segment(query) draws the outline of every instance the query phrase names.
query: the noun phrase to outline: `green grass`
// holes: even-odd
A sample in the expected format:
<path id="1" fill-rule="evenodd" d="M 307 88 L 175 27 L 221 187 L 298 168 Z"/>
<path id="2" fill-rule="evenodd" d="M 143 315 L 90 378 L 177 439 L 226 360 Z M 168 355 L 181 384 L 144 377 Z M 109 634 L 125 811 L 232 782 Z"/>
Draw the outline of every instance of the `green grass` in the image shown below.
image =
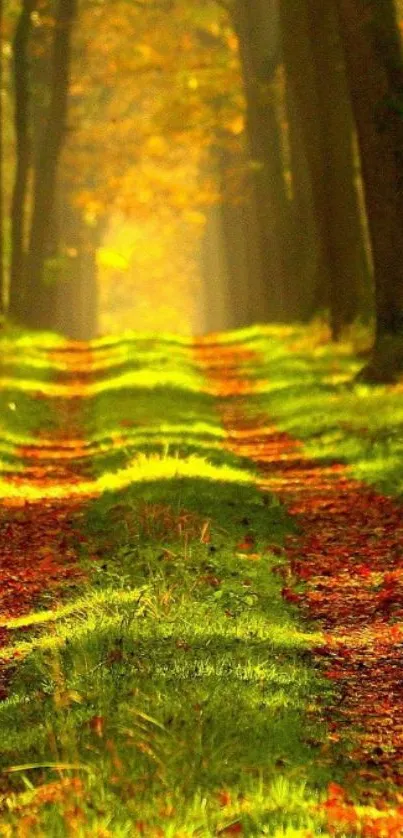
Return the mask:
<path id="1" fill-rule="evenodd" d="M 312 717 L 304 717 L 304 707 L 319 691 L 318 677 L 309 665 L 308 649 L 321 638 L 299 624 L 279 597 L 280 578 L 271 570 L 280 560 L 266 549 L 268 540 L 280 543 L 290 527 L 283 510 L 249 486 L 214 482 L 193 479 L 133 485 L 122 494 L 109 493 L 91 504 L 86 523 L 88 543 L 81 558 L 92 574 L 91 590 L 63 607 L 6 623 L 14 632 L 14 643 L 4 654 L 21 654 L 11 699 L 0 706 L 0 742 L 2 766 L 35 765 L 9 774 L 15 790 L 16 824 L 21 817 L 23 780 L 41 787 L 53 777 L 80 776 L 91 806 L 84 804 L 85 836 L 105 819 L 112 835 L 124 834 L 125 825 L 140 821 L 172 833 L 211 835 L 240 817 L 247 835 L 259 828 L 273 835 L 286 824 L 301 833 L 315 822 L 313 810 L 330 774 L 328 765 L 313 757 L 306 739 L 325 740 L 319 705 L 313 708 Z M 65 835 L 67 815 L 63 820 L 59 805 L 41 807 L 40 822 L 44 834 Z M 237 547 L 246 532 L 254 533 L 261 558 L 250 558 Z M 220 807 L 220 792 L 231 796 L 232 806 Z M 18 637 L 19 628 L 30 624 L 32 637 Z M 102 737 L 95 732 L 93 719 L 102 719 Z M 58 763 L 82 767 L 57 770 Z M 202 533 L 210 533 L 211 542 L 202 543 Z M 177 515 L 184 532 L 178 533 Z M 88 558 L 97 549 L 98 560 Z"/>
<path id="2" fill-rule="evenodd" d="M 156 545 L 152 533 L 137 544 L 124 537 L 124 528 L 99 529 L 102 518 L 107 521 L 120 497 L 99 500 L 91 509 L 87 530 L 105 558 L 94 570 L 92 592 L 56 612 L 36 614 L 31 626 L 43 629 L 29 641 L 16 638 L 12 648 L 24 656 L 14 680 L 14 697 L 0 707 L 2 765 L 64 763 L 85 766 L 75 770 L 84 781 L 91 807 L 84 806 L 86 829 L 94 829 L 105 809 L 113 836 L 135 817 L 172 834 L 181 829 L 211 835 L 240 813 L 247 835 L 266 825 L 270 831 L 287 823 L 301 829 L 312 823 L 311 810 L 327 777 L 327 767 L 315 763 L 305 738 L 324 738 L 321 722 L 304 719 L 304 706 L 318 691 L 317 677 L 306 659 L 307 649 L 320 639 L 298 625 L 279 597 L 279 579 L 270 569 L 279 560 L 269 555 L 257 561 L 239 557 L 234 542 L 243 530 L 236 518 L 247 510 L 258 536 L 264 519 L 260 498 L 238 489 L 235 496 L 224 486 L 217 516 L 220 526 L 211 521 L 212 543 L 170 537 Z M 171 486 L 172 500 L 181 498 L 187 509 L 211 493 L 210 486 Z M 17 791 L 23 777 L 36 784 L 62 773 L 48 768 L 32 768 L 11 775 Z M 40 813 L 45 834 L 65 835 L 58 806 Z M 231 794 L 235 806 L 226 812 L 220 808 L 217 796 L 222 789 Z M 149 503 L 167 499 L 167 488 L 154 486 L 148 490 Z M 123 500 L 135 518 L 138 499 L 131 491 Z M 90 727 L 93 719 L 102 719 L 102 738 Z M 281 537 L 284 529 L 276 519 L 276 534 Z M 239 796 L 249 803 L 243 812 Z M 10 624 L 18 634 L 19 621 Z M 160 816 L 173 806 L 174 814 Z M 230 531 L 222 532 L 222 518 Z"/>
<path id="3" fill-rule="evenodd" d="M 42 334 L 39 339 L 35 334 L 28 334 L 19 330 L 7 328 L 2 331 L 0 341 L 0 444 L 1 467 L 20 466 L 14 455 L 14 445 L 29 443 L 39 428 L 48 427 L 53 430 L 56 425 L 51 406 L 41 397 L 43 384 L 48 382 L 52 374 L 49 365 L 41 370 L 40 375 L 30 379 L 34 396 L 21 389 L 21 378 L 25 377 L 24 366 L 29 358 L 31 369 L 38 355 L 43 355 L 44 350 L 58 345 L 60 340 L 57 336 Z"/>
<path id="4" fill-rule="evenodd" d="M 281 578 L 272 570 L 282 562 L 272 544 L 280 545 L 293 527 L 277 500 L 257 490 L 254 470 L 221 447 L 223 436 L 212 395 L 205 391 L 186 344 L 170 339 L 141 353 L 138 339 L 129 339 L 111 348 L 111 377 L 106 376 L 106 365 L 84 400 L 83 420 L 92 450 L 86 461 L 84 481 L 97 483 L 99 498 L 87 502 L 80 553 L 90 582 L 77 590 L 76 596 L 47 608 L 39 606 L 27 618 L 1 619 L 1 626 L 9 628 L 9 644 L 1 653 L 13 673 L 11 697 L 0 705 L 0 753 L 4 790 L 0 834 L 22 835 L 26 819 L 28 835 L 157 834 L 158 827 L 166 835 L 217 835 L 222 829 L 242 826 L 245 834 L 303 835 L 324 819 L 315 809 L 334 771 L 328 766 L 321 705 L 316 699 L 322 681 L 310 664 L 309 648 L 320 640 L 280 598 Z M 25 347 L 24 366 L 27 379 L 17 377 L 15 386 L 24 399 L 19 428 L 8 428 L 9 444 L 17 437 L 31 439 L 40 346 L 38 341 L 32 365 Z M 58 412 L 52 411 L 52 373 L 42 352 L 42 391 L 49 395 L 42 423 L 54 428 Z M 241 547 L 246 533 L 255 539 L 253 554 Z M 21 382 L 30 378 L 35 385 L 21 391 Z M 50 494 L 37 486 L 37 500 Z M 17 490 L 33 497 L 27 486 Z"/>
<path id="5" fill-rule="evenodd" d="M 188 341 L 169 336 L 140 338 L 129 334 L 122 339 L 104 339 L 93 343 L 98 367 L 83 393 L 82 420 L 89 448 L 71 463 L 83 469 L 82 484 L 97 490 L 98 498 L 87 499 L 77 549 L 89 582 L 59 601 L 45 600 L 24 618 L 0 617 L 0 628 L 9 628 L 9 642 L 1 654 L 12 675 L 11 696 L 0 705 L 0 835 L 12 836 L 214 836 L 235 833 L 294 838 L 327 834 L 324 815 L 318 806 L 330 781 L 342 783 L 351 761 L 328 739 L 324 713 L 331 689 L 313 666 L 310 651 L 322 639 L 281 596 L 282 545 L 294 526 L 274 496 L 258 491 L 255 467 L 225 449 L 215 401 L 194 365 Z M 249 409 L 266 410 L 285 430 L 302 439 L 310 456 L 341 459 L 366 478 L 374 477 L 390 491 L 399 491 L 401 477 L 388 461 L 398 456 L 403 409 L 398 388 L 365 389 L 349 383 L 359 366 L 349 346 L 330 347 L 306 340 L 303 330 L 254 329 L 222 336 L 221 342 L 245 345 L 262 353 L 262 367 L 245 367 L 261 392 L 246 396 Z M 36 427 L 55 429 L 68 385 L 67 377 L 54 389 L 53 377 L 64 373 L 59 364 L 47 365 L 46 345 L 16 338 L 15 364 L 23 351 L 23 375 L 15 375 L 13 398 L 20 399 L 19 425 L 9 423 L 5 400 L 10 390 L 0 391 L 0 419 L 5 431 L 4 451 L 19 439 L 33 441 Z M 17 488 L 38 502 L 51 495 L 46 488 Z M 364 424 L 377 441 L 375 453 L 360 428 Z M 40 380 L 46 399 L 34 397 Z M 7 492 L 6 474 L 1 483 L 2 495 Z M 246 534 L 253 542 L 252 549 L 244 544 Z"/>
<path id="6" fill-rule="evenodd" d="M 354 379 L 364 362 L 356 356 L 356 347 L 361 348 L 362 336 L 335 345 L 324 341 L 323 330 L 313 327 L 309 330 L 296 326 L 284 330 L 266 327 L 253 346 L 261 354 L 262 363 L 256 370 L 245 364 L 246 373 L 261 384 L 259 394 L 247 396 L 250 410 L 263 408 L 282 430 L 303 441 L 305 453 L 310 457 L 325 461 L 331 459 L 346 463 L 354 476 L 372 484 L 386 494 L 403 495 L 403 472 L 401 466 L 403 451 L 403 384 L 369 386 Z"/>

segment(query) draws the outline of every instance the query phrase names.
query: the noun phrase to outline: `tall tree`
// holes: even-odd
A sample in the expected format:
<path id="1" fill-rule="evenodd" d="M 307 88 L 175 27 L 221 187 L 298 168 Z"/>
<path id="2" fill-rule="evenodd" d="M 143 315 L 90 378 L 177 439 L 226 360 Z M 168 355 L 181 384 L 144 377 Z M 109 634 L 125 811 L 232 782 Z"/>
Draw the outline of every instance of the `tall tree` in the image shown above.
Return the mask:
<path id="1" fill-rule="evenodd" d="M 59 255 L 60 269 L 55 286 L 53 322 L 53 328 L 72 338 L 83 340 L 97 337 L 97 310 L 98 306 L 96 252 L 103 230 L 100 222 L 94 226 L 86 225 L 82 210 L 75 205 L 68 186 L 60 177 L 55 213 L 57 220 L 57 244 Z"/>
<path id="2" fill-rule="evenodd" d="M 294 110 L 290 115 L 291 120 L 297 119 L 309 169 L 318 240 L 318 260 L 316 266 L 316 306 L 329 308 L 333 337 L 337 339 L 343 326 L 351 322 L 358 313 L 364 284 L 368 274 L 358 196 L 355 183 L 355 168 L 353 150 L 353 123 L 345 64 L 338 28 L 337 14 L 333 4 L 317 0 L 282 0 L 280 6 L 283 49 L 289 98 Z M 296 179 L 300 173 L 293 171 L 293 175 Z"/>
<path id="3" fill-rule="evenodd" d="M 247 129 L 250 151 L 250 169 L 257 197 L 262 247 L 262 256 L 264 264 L 271 319 L 284 319 L 287 315 L 287 289 L 292 278 L 292 254 L 293 243 L 289 202 L 285 184 L 278 115 L 274 93 L 276 72 L 280 64 L 278 0 L 270 0 L 269 4 L 260 0 L 235 0 L 230 8 L 235 30 L 238 36 L 246 102 Z"/>
<path id="4" fill-rule="evenodd" d="M 291 190 L 292 221 L 294 233 L 294 245 L 295 269 L 298 274 L 298 280 L 293 288 L 292 303 L 290 307 L 290 317 L 294 320 L 309 321 L 318 307 L 318 291 L 321 287 L 319 262 L 318 233 L 314 209 L 311 178 L 307 153 L 304 140 L 303 117 L 295 97 L 295 92 L 286 76 L 285 81 L 285 105 L 287 118 L 288 152 L 288 167 Z"/>
<path id="5" fill-rule="evenodd" d="M 3 167 L 3 0 L 0 0 L 0 314 L 4 313 L 5 302 L 4 271 L 4 210 Z"/>
<path id="6" fill-rule="evenodd" d="M 262 256 L 259 226 L 259 209 L 256 205 L 256 192 L 251 186 L 245 166 L 245 146 L 239 142 L 231 142 L 228 137 L 227 143 L 222 142 L 219 159 L 221 202 L 220 206 L 229 283 L 228 328 L 241 328 L 257 322 L 264 322 L 269 319 L 273 311 L 271 297 L 267 292 L 267 278 Z"/>
<path id="7" fill-rule="evenodd" d="M 368 222 L 373 254 L 376 306 L 376 335 L 372 358 L 361 375 L 369 379 L 393 379 L 403 367 L 403 65 L 402 48 L 394 0 L 335 0 L 338 13 L 348 69 L 350 87 L 360 149 Z"/>
<path id="8" fill-rule="evenodd" d="M 26 207 L 29 173 L 31 161 L 31 138 L 29 105 L 30 99 L 28 50 L 32 27 L 32 14 L 36 6 L 36 0 L 23 0 L 13 40 L 13 67 L 15 103 L 14 108 L 14 117 L 16 152 L 16 165 L 11 206 L 11 252 L 9 306 L 9 314 L 18 318 L 23 314 L 26 294 L 26 269 L 24 247 L 26 220 Z"/>
<path id="9" fill-rule="evenodd" d="M 49 288 L 45 281 L 45 268 L 46 260 L 52 253 L 53 240 L 52 220 L 57 184 L 57 169 L 61 150 L 66 134 L 66 125 L 70 68 L 72 31 L 77 9 L 77 0 L 58 0 L 55 18 L 51 65 L 50 97 L 44 129 L 35 164 L 32 217 L 29 240 L 27 286 L 31 305 L 27 314 L 30 325 L 42 327 L 52 326 L 52 314 L 47 303 Z"/>

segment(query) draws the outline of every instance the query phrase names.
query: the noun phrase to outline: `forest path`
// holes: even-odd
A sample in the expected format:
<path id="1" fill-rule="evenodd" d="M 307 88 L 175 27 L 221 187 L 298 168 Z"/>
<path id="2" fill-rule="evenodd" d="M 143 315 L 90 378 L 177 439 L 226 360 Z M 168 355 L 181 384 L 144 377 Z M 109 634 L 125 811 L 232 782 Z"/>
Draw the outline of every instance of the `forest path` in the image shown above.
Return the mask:
<path id="1" fill-rule="evenodd" d="M 353 763 L 345 781 L 361 788 L 362 802 L 379 792 L 385 802 L 403 804 L 403 796 L 397 790 L 403 786 L 403 691 L 402 668 L 403 640 L 403 506 L 353 477 L 347 465 L 336 461 L 324 464 L 305 455 L 301 442 L 277 427 L 270 416 L 250 404 L 250 395 L 257 392 L 265 372 L 259 352 L 238 346 L 221 349 L 207 341 L 195 353 L 218 399 L 218 410 L 227 435 L 225 445 L 238 456 L 253 462 L 261 474 L 260 487 L 278 496 L 296 523 L 298 534 L 287 536 L 284 553 L 288 563 L 278 566 L 285 583 L 281 593 L 285 600 L 299 606 L 307 618 L 320 625 L 326 642 L 311 650 L 320 662 L 324 676 L 337 686 L 336 696 L 326 713 L 329 729 L 328 742 L 339 743 Z M 364 834 L 400 835 L 403 825 L 400 814 L 381 823 L 365 817 L 358 826 L 359 818 L 346 789 L 336 786 L 328 801 L 329 825 L 336 829 L 360 827 Z"/>
<path id="2" fill-rule="evenodd" d="M 77 542 L 80 521 L 83 515 L 83 500 L 74 489 L 87 472 L 82 460 L 86 447 L 80 424 L 80 400 L 78 396 L 69 399 L 53 398 L 50 428 L 40 426 L 28 441 L 13 445 L 12 453 L 16 471 L 8 467 L 5 475 L 7 488 L 0 504 L 0 526 L 1 538 L 0 565 L 1 582 L 0 595 L 0 613 L 8 618 L 0 625 L 0 650 L 11 643 L 15 631 L 3 624 L 13 618 L 21 618 L 20 632 L 24 632 L 23 616 L 49 604 L 62 604 L 84 580 L 85 576 L 78 563 Z M 66 342 L 62 347 L 40 351 L 41 360 L 52 368 L 55 387 L 67 378 L 72 391 L 81 387 L 83 380 L 80 374 L 84 368 L 86 379 L 92 368 L 92 354 L 89 348 L 82 349 L 79 356 Z M 0 669 L 0 697 L 5 698 L 8 693 L 7 687 L 19 656 L 19 652 L 7 657 Z M 34 398 L 45 399 L 39 388 Z M 32 498 L 24 491 L 28 486 L 32 491 Z M 76 368 L 76 357 L 80 357 L 80 366 Z M 12 410 L 18 408 L 11 402 Z M 54 490 L 57 497 L 51 497 Z"/>
<path id="3" fill-rule="evenodd" d="M 402 833 L 403 690 L 400 671 L 403 640 L 402 510 L 398 503 L 355 478 L 345 462 L 307 455 L 301 442 L 270 419 L 269 356 L 276 365 L 276 343 L 259 331 L 250 335 L 214 336 L 194 342 L 187 339 L 124 338 L 90 345 L 64 342 L 48 347 L 37 340 L 28 358 L 16 343 L 12 365 L 4 355 L 1 410 L 4 424 L 0 514 L 3 535 L 1 553 L 0 688 L 0 835 L 124 835 L 129 823 L 134 835 L 213 836 L 224 834 L 288 834 L 309 838 L 317 834 L 398 838 Z M 34 786 L 27 799 L 18 775 L 24 766 Z M 77 769 L 87 772 L 89 785 L 74 775 Z M 295 361 L 285 348 L 286 370 Z M 9 765 L 17 772 L 10 789 Z"/>

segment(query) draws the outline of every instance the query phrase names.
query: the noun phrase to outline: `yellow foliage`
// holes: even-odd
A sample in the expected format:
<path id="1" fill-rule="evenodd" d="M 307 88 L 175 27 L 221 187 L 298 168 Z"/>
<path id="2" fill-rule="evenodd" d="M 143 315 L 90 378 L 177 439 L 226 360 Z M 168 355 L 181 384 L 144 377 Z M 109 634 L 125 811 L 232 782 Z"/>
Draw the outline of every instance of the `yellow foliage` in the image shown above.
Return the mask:
<path id="1" fill-rule="evenodd" d="M 118 271 L 125 272 L 129 269 L 129 261 L 120 253 L 108 247 L 100 247 L 97 252 L 97 265 L 107 268 L 111 268 Z"/>
<path id="2" fill-rule="evenodd" d="M 228 124 L 228 128 L 233 134 L 237 136 L 243 133 L 245 129 L 245 117 L 243 113 L 239 113 Z"/>
<path id="3" fill-rule="evenodd" d="M 236 35 L 232 30 L 228 30 L 226 39 L 229 47 L 232 52 L 237 53 L 239 48 L 239 44 L 238 39 Z"/>
<path id="4" fill-rule="evenodd" d="M 200 226 L 204 226 L 206 222 L 206 216 L 202 212 L 194 210 L 185 210 L 184 216 L 184 220 L 194 225 Z"/>
<path id="5" fill-rule="evenodd" d="M 187 81 L 187 85 L 190 90 L 195 90 L 199 87 L 199 83 L 197 78 L 195 76 L 191 76 Z"/>
<path id="6" fill-rule="evenodd" d="M 146 144 L 146 150 L 151 153 L 157 157 L 164 157 L 167 153 L 167 143 L 164 137 L 160 135 L 152 135 L 148 140 Z"/>
<path id="7" fill-rule="evenodd" d="M 214 3 L 199 4 L 176 3 L 169 15 L 155 3 L 140 5 L 117 0 L 112 5 L 79 3 L 79 21 L 76 29 L 77 47 L 72 67 L 69 120 L 75 129 L 69 132 L 63 154 L 63 175 L 87 223 L 95 227 L 102 218 L 108 227 L 97 254 L 100 283 L 100 328 L 102 332 L 125 328 L 166 329 L 188 333 L 201 327 L 195 320 L 200 304 L 200 240 L 206 220 L 204 209 L 221 201 L 220 185 L 211 173 L 208 151 L 223 142 L 242 147 L 245 107 L 237 40 L 224 10 Z M 116 217 L 123 226 L 128 222 L 131 230 L 123 241 L 114 224 Z M 233 176 L 234 192 L 239 188 L 240 179 Z"/>

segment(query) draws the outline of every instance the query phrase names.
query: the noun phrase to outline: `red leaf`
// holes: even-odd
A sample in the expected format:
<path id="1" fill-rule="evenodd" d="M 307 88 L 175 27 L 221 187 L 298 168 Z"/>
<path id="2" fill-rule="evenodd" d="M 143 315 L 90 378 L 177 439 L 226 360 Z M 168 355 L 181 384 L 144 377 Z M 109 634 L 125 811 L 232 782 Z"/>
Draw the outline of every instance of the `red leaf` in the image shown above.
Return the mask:
<path id="1" fill-rule="evenodd" d="M 295 604 L 299 604 L 301 601 L 301 595 L 295 593 L 292 589 L 288 587 L 284 587 L 281 592 L 283 599 L 284 599 L 288 602 Z"/>
<path id="2" fill-rule="evenodd" d="M 218 793 L 218 799 L 221 806 L 223 807 L 231 805 L 231 795 L 229 791 L 227 790 L 223 790 Z"/>
<path id="3" fill-rule="evenodd" d="M 209 585 L 212 587 L 219 587 L 221 583 L 221 581 L 216 577 L 212 575 L 207 575 L 200 577 L 200 581 L 204 582 L 204 583 Z"/>
<path id="4" fill-rule="evenodd" d="M 327 789 L 328 799 L 329 800 L 340 802 L 344 802 L 346 797 L 346 793 L 342 786 L 334 782 L 330 782 Z"/>
<path id="5" fill-rule="evenodd" d="M 104 721 L 104 717 L 96 715 L 89 720 L 89 726 L 91 730 L 99 737 L 103 737 Z"/>
<path id="6" fill-rule="evenodd" d="M 284 549 L 280 546 L 276 544 L 268 544 L 264 551 L 272 554 L 276 556 L 282 556 L 284 553 Z"/>
<path id="7" fill-rule="evenodd" d="M 229 825 L 229 826 L 225 827 L 218 832 L 219 835 L 242 834 L 243 832 L 243 827 L 241 823 L 239 822 L 235 822 L 235 823 Z"/>
<path id="8" fill-rule="evenodd" d="M 252 535 L 246 535 L 241 541 L 237 543 L 236 547 L 240 550 L 252 550 L 255 545 L 256 541 L 254 536 Z"/>

